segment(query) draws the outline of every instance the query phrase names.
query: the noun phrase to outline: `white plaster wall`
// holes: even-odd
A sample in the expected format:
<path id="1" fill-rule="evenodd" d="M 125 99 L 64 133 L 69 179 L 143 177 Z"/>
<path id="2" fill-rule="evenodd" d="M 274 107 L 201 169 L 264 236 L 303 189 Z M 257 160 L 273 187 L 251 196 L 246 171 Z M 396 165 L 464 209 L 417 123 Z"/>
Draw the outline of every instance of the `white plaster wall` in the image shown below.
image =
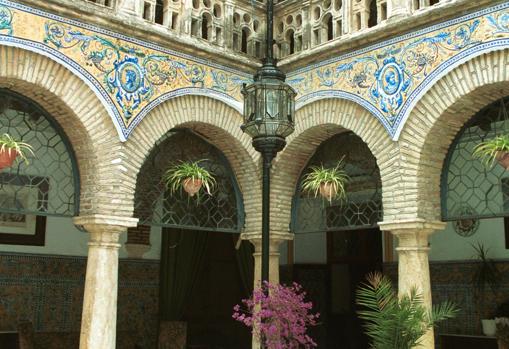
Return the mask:
<path id="1" fill-rule="evenodd" d="M 87 250 L 88 234 L 80 231 L 74 226 L 71 218 L 67 217 L 47 217 L 45 246 L 36 246 L 10 245 L 0 244 L 0 251 L 5 252 L 11 252 L 60 255 L 79 256 L 87 256 Z"/>
<path id="2" fill-rule="evenodd" d="M 7 252 L 57 255 L 80 256 L 87 256 L 88 248 L 88 234 L 77 229 L 74 225 L 71 217 L 47 217 L 46 234 L 45 246 L 35 246 L 13 245 L 0 244 L 0 252 Z M 144 259 L 158 260 L 160 258 L 161 242 L 161 227 L 152 227 L 151 232 L 151 249 L 144 255 Z M 122 234 L 120 240 L 122 246 L 119 254 L 120 258 L 128 258 L 124 245 L 127 239 L 127 234 Z"/>
<path id="3" fill-rule="evenodd" d="M 481 219 L 478 231 L 472 237 L 462 237 L 455 232 L 451 222 L 448 223 L 445 230 L 434 234 L 430 238 L 430 261 L 459 260 L 471 259 L 475 257 L 475 251 L 471 244 L 475 244 L 480 241 L 485 247 L 489 248 L 488 257 L 498 259 L 509 258 L 509 250 L 505 249 L 505 244 L 504 223 L 502 218 Z"/>

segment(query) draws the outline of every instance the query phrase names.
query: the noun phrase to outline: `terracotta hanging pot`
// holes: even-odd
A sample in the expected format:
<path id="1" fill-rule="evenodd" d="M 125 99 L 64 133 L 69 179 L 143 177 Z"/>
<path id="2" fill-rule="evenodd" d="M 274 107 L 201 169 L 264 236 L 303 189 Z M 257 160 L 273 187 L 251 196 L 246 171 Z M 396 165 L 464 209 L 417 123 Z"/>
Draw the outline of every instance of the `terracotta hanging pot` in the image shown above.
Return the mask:
<path id="1" fill-rule="evenodd" d="M 192 197 L 198 193 L 198 192 L 201 188 L 202 184 L 202 179 L 197 179 L 187 178 L 182 181 L 184 191 L 190 196 Z"/>
<path id="2" fill-rule="evenodd" d="M 332 184 L 333 183 L 327 182 L 322 182 L 320 185 L 320 192 L 321 196 L 328 200 L 330 202 L 336 196 L 337 192 L 337 187 Z"/>
<path id="3" fill-rule="evenodd" d="M 3 168 L 11 167 L 14 161 L 18 155 L 17 151 L 13 150 L 9 151 L 10 150 L 2 150 L 4 151 L 0 151 L 0 170 L 5 169 Z"/>
<path id="4" fill-rule="evenodd" d="M 501 151 L 497 153 L 495 157 L 499 164 L 507 170 L 508 168 L 509 170 L 509 152 L 503 151 Z"/>

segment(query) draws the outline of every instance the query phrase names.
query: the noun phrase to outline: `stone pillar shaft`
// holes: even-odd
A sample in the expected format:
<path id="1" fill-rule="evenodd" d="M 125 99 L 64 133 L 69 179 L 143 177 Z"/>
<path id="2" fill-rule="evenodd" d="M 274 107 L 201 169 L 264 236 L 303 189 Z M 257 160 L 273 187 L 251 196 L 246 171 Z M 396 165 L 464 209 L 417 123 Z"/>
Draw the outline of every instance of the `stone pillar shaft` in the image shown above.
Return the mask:
<path id="1" fill-rule="evenodd" d="M 279 283 L 279 259 L 280 255 L 279 250 L 280 244 L 285 241 L 293 239 L 293 234 L 285 233 L 279 233 L 271 232 L 270 237 L 269 271 L 269 282 L 274 283 Z M 249 240 L 254 245 L 255 249 L 253 254 L 255 266 L 254 269 L 254 288 L 259 287 L 261 282 L 261 267 L 262 255 L 261 251 L 262 245 L 261 234 L 242 234 L 242 240 Z M 252 344 L 252 349 L 260 349 L 260 344 L 257 338 L 253 335 Z"/>
<path id="2" fill-rule="evenodd" d="M 424 306 L 431 310 L 432 304 L 431 284 L 429 266 L 429 248 L 428 237 L 437 230 L 441 230 L 445 227 L 445 223 L 439 222 L 426 222 L 423 220 L 416 220 L 412 221 L 386 222 L 379 224 L 382 230 L 389 231 L 398 238 L 398 246 L 396 250 L 398 254 L 398 292 L 400 296 L 407 294 L 414 288 L 422 295 Z M 419 348 L 428 349 L 434 349 L 434 333 L 432 328 L 422 339 L 422 344 Z"/>
<path id="3" fill-rule="evenodd" d="M 411 3 L 410 0 L 387 0 L 387 9 L 388 15 L 387 13 L 388 20 L 409 16 L 410 14 Z"/>
<path id="4" fill-rule="evenodd" d="M 75 217 L 75 224 L 82 225 L 90 234 L 89 249 L 88 253 L 82 316 L 80 339 L 80 349 L 94 349 L 99 348 L 114 349 L 116 344 L 117 293 L 118 277 L 118 254 L 120 246 L 119 241 L 120 234 L 126 231 L 128 226 L 136 225 L 137 219 L 130 219 L 101 216 Z"/>

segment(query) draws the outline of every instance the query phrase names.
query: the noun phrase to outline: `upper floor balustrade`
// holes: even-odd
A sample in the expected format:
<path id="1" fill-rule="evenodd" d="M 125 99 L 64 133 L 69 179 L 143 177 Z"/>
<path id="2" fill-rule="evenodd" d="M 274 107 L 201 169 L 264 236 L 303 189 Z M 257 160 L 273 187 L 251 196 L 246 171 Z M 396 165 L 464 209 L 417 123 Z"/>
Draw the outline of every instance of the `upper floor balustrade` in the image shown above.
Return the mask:
<path id="1" fill-rule="evenodd" d="M 249 58 L 263 58 L 265 39 L 265 0 L 79 0 L 108 9 L 118 14 L 134 17 L 145 21 L 148 26 L 156 26 L 182 37 L 189 36 L 206 45 L 211 45 L 224 52 L 239 53 Z M 275 34 L 276 56 L 282 59 L 320 47 L 330 42 L 340 42 L 357 35 L 367 34 L 370 29 L 414 15 L 424 15 L 430 10 L 448 4 L 449 9 L 453 4 L 475 6 L 470 0 L 288 0 L 276 1 L 275 10 Z M 436 20 L 436 16 L 431 16 L 430 20 Z"/>

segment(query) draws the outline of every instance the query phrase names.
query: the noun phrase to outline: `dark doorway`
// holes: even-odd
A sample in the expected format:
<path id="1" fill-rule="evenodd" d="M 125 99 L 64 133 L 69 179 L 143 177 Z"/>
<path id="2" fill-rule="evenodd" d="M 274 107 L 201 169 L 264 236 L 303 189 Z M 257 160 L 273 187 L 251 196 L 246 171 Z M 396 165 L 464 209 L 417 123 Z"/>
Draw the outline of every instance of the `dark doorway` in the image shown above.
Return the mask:
<path id="1" fill-rule="evenodd" d="M 232 319 L 233 307 L 246 297 L 253 285 L 248 283 L 252 277 L 252 246 L 246 242 L 241 243 L 241 251 L 235 248 L 239 234 L 199 231 L 186 231 L 164 228 L 162 234 L 176 235 L 168 244 L 171 254 L 175 254 L 177 258 L 184 260 L 189 267 L 179 265 L 186 273 L 176 277 L 176 281 L 181 283 L 183 288 L 189 277 L 187 271 L 193 274 L 192 287 L 188 287 L 182 310 L 177 320 L 187 322 L 187 348 L 200 349 L 247 349 L 251 347 L 251 335 L 249 329 Z M 192 242 L 196 255 L 189 258 L 189 245 L 186 241 L 186 234 L 198 236 Z M 161 273 L 166 269 L 171 272 L 169 264 L 161 263 Z M 199 244 L 203 244 L 200 251 L 195 247 Z M 196 265 L 196 259 L 199 259 L 199 266 Z M 185 250 L 178 251 L 179 247 Z"/>
<path id="2" fill-rule="evenodd" d="M 364 330 L 356 312 L 358 308 L 355 303 L 355 293 L 358 286 L 363 281 L 368 273 L 382 270 L 383 259 L 382 255 L 382 233 L 377 227 L 369 229 L 329 232 L 327 238 L 327 250 L 329 293 L 327 321 L 327 349 L 369 349 L 368 338 L 364 334 Z"/>

